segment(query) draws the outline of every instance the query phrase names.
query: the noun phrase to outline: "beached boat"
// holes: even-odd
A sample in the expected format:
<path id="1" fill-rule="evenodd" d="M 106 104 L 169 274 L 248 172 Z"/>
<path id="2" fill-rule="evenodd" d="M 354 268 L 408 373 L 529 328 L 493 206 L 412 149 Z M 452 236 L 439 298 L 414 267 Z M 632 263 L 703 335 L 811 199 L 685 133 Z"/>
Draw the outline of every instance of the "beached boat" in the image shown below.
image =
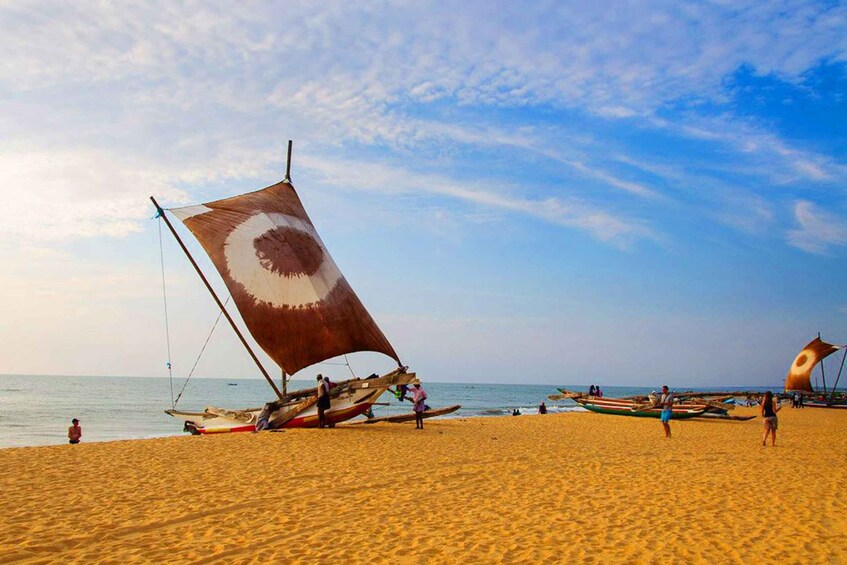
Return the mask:
<path id="1" fill-rule="evenodd" d="M 360 423 L 367 424 L 371 424 L 384 422 L 393 423 L 400 423 L 411 422 L 415 420 L 415 416 L 414 412 L 409 412 L 403 414 L 388 416 L 370 418 Z M 435 409 L 430 409 L 423 412 L 423 418 L 425 419 L 449 414 L 455 412 L 461 408 L 461 405 L 454 405 Z"/>
<path id="2" fill-rule="evenodd" d="M 836 392 L 847 354 L 847 346 L 841 345 L 835 345 L 822 341 L 819 335 L 805 346 L 793 361 L 786 378 L 784 392 L 790 395 L 800 394 L 803 398 L 803 407 L 816 408 L 847 409 L 847 398 Z M 828 392 L 823 360 L 840 349 L 844 350 L 837 376 L 834 384 Z M 816 366 L 819 366 L 823 385 L 823 391 L 815 391 L 811 383 L 811 375 Z"/>
<path id="3" fill-rule="evenodd" d="M 258 191 L 197 205 L 165 210 L 151 197 L 161 219 L 165 222 L 251 357 L 278 398 L 262 407 L 234 410 L 210 407 L 201 412 L 180 411 L 174 406 L 167 414 L 185 421 L 187 430 L 200 434 L 254 430 L 259 421 L 267 419 L 270 428 L 318 426 L 316 388 L 287 392 L 287 383 L 291 375 L 322 361 L 359 351 L 377 352 L 392 358 L 398 367 L 384 376 L 338 382 L 330 390 L 331 405 L 325 414 L 326 423 L 338 423 L 366 413 L 389 387 L 413 382 L 415 374 L 409 373 L 392 346 L 363 305 L 334 262 L 307 214 L 290 179 L 291 142 L 285 180 Z M 168 213 L 179 219 L 198 241 L 218 271 L 250 334 L 282 371 L 282 391 L 277 387 L 171 224 Z"/>
<path id="4" fill-rule="evenodd" d="M 663 408 L 632 399 L 586 396 L 572 397 L 575 402 L 588 410 L 599 413 L 641 417 L 659 418 Z M 696 417 L 701 415 L 708 409 L 708 405 L 698 404 L 689 404 L 675 403 L 672 410 L 672 419 L 683 419 Z"/>

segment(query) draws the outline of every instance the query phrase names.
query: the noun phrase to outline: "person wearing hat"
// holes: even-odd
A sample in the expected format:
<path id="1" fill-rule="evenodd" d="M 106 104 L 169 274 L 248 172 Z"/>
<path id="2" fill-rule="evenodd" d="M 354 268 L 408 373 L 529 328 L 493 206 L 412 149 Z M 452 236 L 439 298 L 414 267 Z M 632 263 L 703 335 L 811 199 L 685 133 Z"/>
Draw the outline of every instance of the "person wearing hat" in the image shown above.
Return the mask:
<path id="1" fill-rule="evenodd" d="M 416 379 L 413 382 L 413 387 L 411 391 L 413 395 L 412 400 L 414 404 L 413 408 L 415 416 L 416 425 L 416 429 L 423 429 L 423 414 L 426 409 L 425 401 L 428 397 L 426 392 L 421 386 L 420 380 Z"/>
<path id="2" fill-rule="evenodd" d="M 68 430 L 69 444 L 79 444 L 82 434 L 82 430 L 78 419 L 74 418 L 72 421 L 72 426 Z"/>
<path id="3" fill-rule="evenodd" d="M 325 428 L 325 411 L 331 407 L 329 390 L 325 383 L 322 375 L 318 374 L 316 378 L 317 382 L 317 407 L 319 428 Z"/>

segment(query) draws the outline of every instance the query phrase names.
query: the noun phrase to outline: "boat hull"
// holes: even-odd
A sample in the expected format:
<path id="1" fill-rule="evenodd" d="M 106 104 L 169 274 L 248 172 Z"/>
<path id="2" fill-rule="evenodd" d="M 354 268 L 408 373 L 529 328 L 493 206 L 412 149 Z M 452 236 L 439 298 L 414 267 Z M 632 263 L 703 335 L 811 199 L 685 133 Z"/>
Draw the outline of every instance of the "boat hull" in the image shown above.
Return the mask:
<path id="1" fill-rule="evenodd" d="M 254 431 L 261 408 L 253 408 L 236 411 L 229 411 L 207 408 L 206 412 L 192 412 L 172 410 L 165 411 L 171 416 L 185 421 L 187 430 L 201 435 Z M 363 388 L 343 392 L 332 398 L 330 408 L 325 411 L 325 424 L 334 424 L 346 421 L 368 412 L 379 397 L 389 387 Z M 309 428 L 318 427 L 319 423 L 316 405 L 311 407 L 279 426 L 273 426 L 273 421 L 284 416 L 287 411 L 295 409 L 296 405 L 284 407 L 270 415 L 271 428 L 287 429 L 292 428 Z M 226 414 L 233 414 L 229 418 Z"/>
<path id="2" fill-rule="evenodd" d="M 415 421 L 415 412 L 410 412 L 404 414 L 371 418 L 361 423 L 366 424 L 371 424 L 383 422 L 398 423 L 410 422 Z M 460 409 L 462 405 L 453 405 L 448 407 L 426 410 L 423 414 L 423 418 L 425 419 L 444 415 L 452 413 Z"/>
<path id="3" fill-rule="evenodd" d="M 574 399 L 580 406 L 597 413 L 636 417 L 660 418 L 662 411 L 661 407 L 642 409 L 636 409 L 637 404 L 633 401 L 624 399 L 604 398 L 595 398 L 580 398 Z M 700 405 L 674 405 L 672 412 L 672 419 L 685 419 L 697 417 L 704 413 L 707 407 Z"/>
<path id="4" fill-rule="evenodd" d="M 838 403 L 828 404 L 825 402 L 816 401 L 812 400 L 803 400 L 803 407 L 818 408 L 841 409 L 847 409 L 847 403 Z"/>

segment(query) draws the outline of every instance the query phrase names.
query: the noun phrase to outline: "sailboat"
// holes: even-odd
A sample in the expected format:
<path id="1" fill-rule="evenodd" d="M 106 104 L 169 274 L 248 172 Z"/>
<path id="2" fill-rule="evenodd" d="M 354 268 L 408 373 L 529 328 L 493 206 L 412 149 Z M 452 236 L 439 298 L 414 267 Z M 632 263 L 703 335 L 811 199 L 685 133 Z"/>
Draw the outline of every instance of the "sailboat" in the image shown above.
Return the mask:
<path id="1" fill-rule="evenodd" d="M 260 422 L 272 428 L 318 427 L 317 388 L 287 392 L 289 375 L 331 358 L 359 351 L 372 351 L 388 356 L 397 363 L 397 368 L 385 375 L 339 382 L 330 389 L 330 407 L 325 414 L 325 423 L 334 424 L 368 413 L 381 395 L 391 386 L 410 384 L 416 376 L 410 373 L 336 265 L 313 225 L 291 181 L 290 170 L 292 145 L 289 140 L 286 176 L 282 181 L 257 191 L 207 203 L 165 210 L 151 197 L 159 216 L 167 225 L 277 398 L 264 406 L 234 410 L 208 406 L 202 413 L 169 409 L 166 413 L 185 422 L 185 429 L 196 434 L 253 431 Z M 255 341 L 281 369 L 283 389 L 278 388 L 182 241 L 169 219 L 169 214 L 182 222 L 198 241 L 222 278 L 243 321 Z"/>
<path id="2" fill-rule="evenodd" d="M 801 350 L 793 361 L 786 378 L 784 389 L 787 394 L 799 394 L 804 397 L 803 406 L 808 407 L 847 409 L 847 399 L 842 395 L 836 397 L 836 390 L 847 356 L 847 346 L 841 345 L 834 345 L 821 340 L 820 334 Z M 826 357 L 844 348 L 844 353 L 834 385 L 828 393 L 827 389 L 823 361 Z M 811 375 L 814 368 L 820 364 L 823 387 L 823 392 L 816 392 L 813 388 L 811 382 Z"/>

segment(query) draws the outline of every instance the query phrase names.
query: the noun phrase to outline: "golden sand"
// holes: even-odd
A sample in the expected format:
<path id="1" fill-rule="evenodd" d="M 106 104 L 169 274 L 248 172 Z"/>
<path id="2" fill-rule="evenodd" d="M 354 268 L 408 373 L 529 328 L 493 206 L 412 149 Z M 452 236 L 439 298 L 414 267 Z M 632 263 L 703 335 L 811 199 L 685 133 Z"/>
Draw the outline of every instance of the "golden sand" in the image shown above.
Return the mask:
<path id="1" fill-rule="evenodd" d="M 410 424 L 341 427 L 331 430 L 289 430 L 281 433 L 237 434 L 0 450 L 0 560 L 73 563 L 182 562 L 260 563 L 645 562 L 847 562 L 847 414 L 828 409 L 781 410 L 777 448 L 761 447 L 761 418 L 747 422 L 673 421 L 674 438 L 665 440 L 658 420 L 575 413 L 552 415 L 431 421 L 419 432 Z"/>

